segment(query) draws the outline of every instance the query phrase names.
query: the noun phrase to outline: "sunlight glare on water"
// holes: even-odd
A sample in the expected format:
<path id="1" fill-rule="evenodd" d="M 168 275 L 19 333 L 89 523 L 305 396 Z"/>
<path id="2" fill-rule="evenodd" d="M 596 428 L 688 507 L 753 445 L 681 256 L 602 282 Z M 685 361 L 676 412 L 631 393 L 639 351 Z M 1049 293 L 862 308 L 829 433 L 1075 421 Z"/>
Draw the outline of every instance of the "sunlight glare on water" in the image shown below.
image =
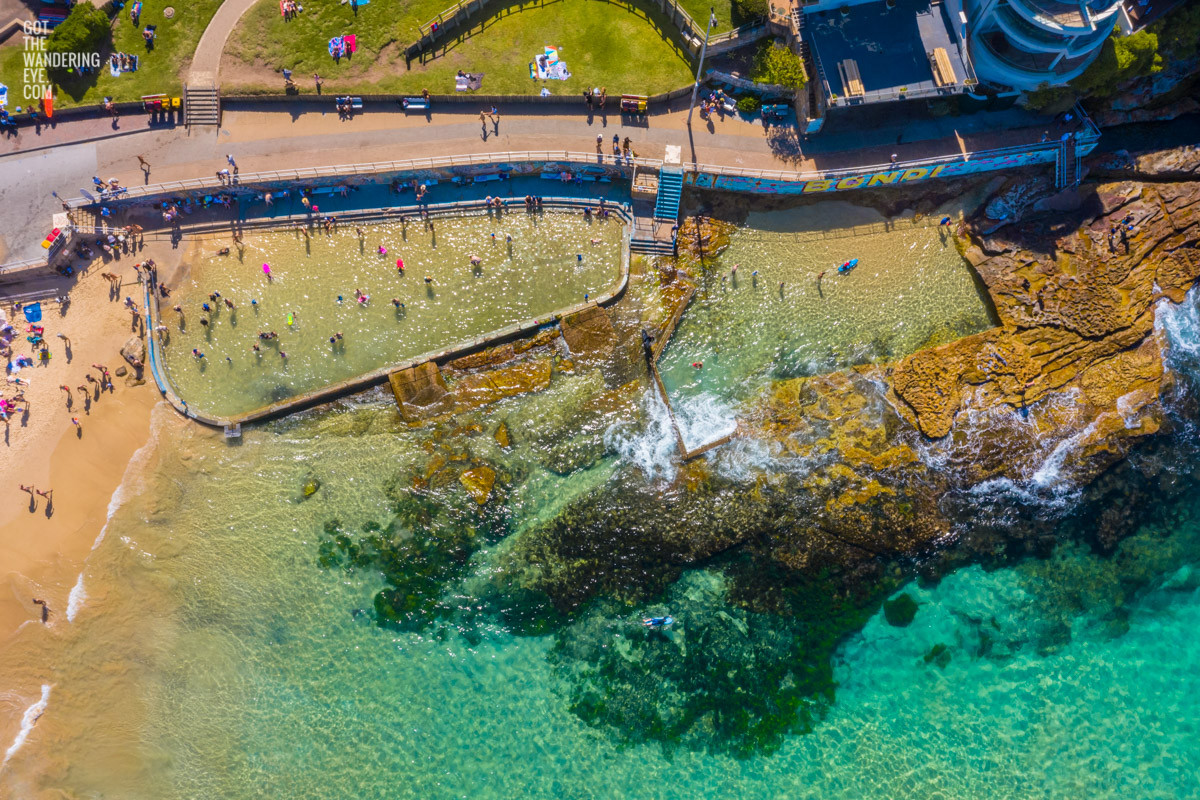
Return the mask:
<path id="1" fill-rule="evenodd" d="M 245 237 L 245 254 L 213 255 L 227 243 L 202 245 L 186 280 L 162 306 L 164 323 L 170 330 L 165 362 L 167 377 L 179 396 L 196 410 L 220 416 L 244 412 L 429 352 L 584 301 L 616 285 L 620 272 L 622 224 L 615 219 L 585 219 L 579 214 L 549 212 L 538 216 L 516 213 L 436 219 L 432 234 L 418 221 L 365 225 L 362 240 L 348 224 L 331 235 L 314 231 L 309 242 L 297 231 L 280 231 Z M 185 328 L 179 331 L 179 314 L 170 309 L 177 303 L 183 308 Z M 261 341 L 258 333 L 275 331 L 279 338 Z M 370 297 L 367 304 L 356 301 L 356 289 Z M 470 265 L 472 254 L 482 259 L 477 270 Z M 270 264 L 271 280 L 265 277 L 262 264 Z M 404 275 L 397 268 L 397 258 L 404 261 Z M 340 331 L 342 340 L 329 342 Z"/>

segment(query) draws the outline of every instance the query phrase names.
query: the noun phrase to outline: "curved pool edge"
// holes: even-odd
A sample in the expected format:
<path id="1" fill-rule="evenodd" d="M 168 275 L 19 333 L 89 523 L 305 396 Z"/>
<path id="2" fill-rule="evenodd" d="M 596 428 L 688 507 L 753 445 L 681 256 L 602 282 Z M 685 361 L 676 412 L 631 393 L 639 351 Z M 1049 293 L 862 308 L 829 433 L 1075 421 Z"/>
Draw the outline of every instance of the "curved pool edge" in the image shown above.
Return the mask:
<path id="1" fill-rule="evenodd" d="M 153 279 L 142 280 L 145 303 L 145 330 L 149 371 L 164 399 L 179 413 L 206 426 L 223 429 L 228 437 L 238 437 L 241 425 L 273 420 L 339 400 L 386 383 L 392 373 L 432 361 L 441 366 L 454 359 L 531 335 L 543 328 L 559 324 L 563 318 L 592 306 L 607 307 L 620 300 L 628 287 L 631 253 L 630 249 L 633 215 L 631 204 L 607 201 L 606 206 L 624 225 L 619 262 L 619 275 L 615 284 L 594 299 L 562 308 L 432 351 L 308 392 L 240 414 L 228 416 L 209 415 L 195 410 L 173 389 L 162 368 L 161 345 L 154 334 L 160 318 L 159 299 Z M 595 205 L 593 201 L 562 197 L 545 197 L 542 204 L 553 209 L 579 209 Z M 484 201 L 460 202 L 440 204 L 437 210 L 453 212 L 484 208 Z M 431 205 L 388 208 L 387 213 L 417 213 L 433 210 Z M 505 208 L 524 202 L 516 198 L 501 200 Z"/>

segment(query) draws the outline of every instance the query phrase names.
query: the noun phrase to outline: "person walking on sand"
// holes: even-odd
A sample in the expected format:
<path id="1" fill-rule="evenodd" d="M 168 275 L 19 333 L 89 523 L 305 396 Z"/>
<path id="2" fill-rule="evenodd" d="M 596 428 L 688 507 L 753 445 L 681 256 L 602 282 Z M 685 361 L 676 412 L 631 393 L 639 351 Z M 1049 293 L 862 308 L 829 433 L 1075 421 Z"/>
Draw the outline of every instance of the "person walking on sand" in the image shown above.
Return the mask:
<path id="1" fill-rule="evenodd" d="M 39 605 L 41 608 L 41 620 L 43 624 L 47 624 L 50 613 L 49 608 L 45 600 L 34 598 L 31 600 L 35 605 Z"/>
<path id="2" fill-rule="evenodd" d="M 141 155 L 137 155 L 136 157 L 139 163 L 140 168 L 146 173 L 148 174 L 151 168 L 150 163 Z"/>

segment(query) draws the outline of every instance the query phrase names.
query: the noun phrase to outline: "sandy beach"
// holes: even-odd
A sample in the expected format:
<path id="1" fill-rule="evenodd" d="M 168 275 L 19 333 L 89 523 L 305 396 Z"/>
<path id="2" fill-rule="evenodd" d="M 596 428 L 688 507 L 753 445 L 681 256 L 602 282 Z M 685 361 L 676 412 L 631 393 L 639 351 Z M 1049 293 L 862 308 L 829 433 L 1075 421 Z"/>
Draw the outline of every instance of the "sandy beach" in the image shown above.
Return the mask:
<path id="1" fill-rule="evenodd" d="M 181 256 L 166 243 L 149 243 L 140 252 L 125 254 L 118 260 L 95 262 L 70 290 L 70 302 L 64 311 L 55 302 L 43 303 L 43 332 L 53 354 L 47 365 L 23 369 L 18 376 L 30 382 L 23 390 L 30 403 L 29 411 L 14 414 L 6 431 L 0 466 L 0 556 L 4 591 L 0 592 L 0 644 L 24 622 L 41 619 L 41 609 L 31 601 L 35 597 L 46 601 L 51 625 L 65 617 L 69 593 L 107 517 L 110 501 L 122 480 L 129 460 L 148 439 L 151 408 L 161 399 L 151 377 L 139 385 L 131 375 L 116 377 L 116 369 L 125 364 L 119 349 L 134 334 L 131 315 L 123 300 L 130 296 L 141 306 L 142 291 L 132 264 L 152 257 L 160 267 L 160 273 L 170 286 Z M 33 353 L 24 337 L 25 319 L 6 304 L 9 321 L 22 333 L 13 342 L 13 356 Z M 113 375 L 113 392 L 101 392 L 84 375 L 101 376 L 93 364 L 105 365 Z M 20 490 L 22 484 L 53 492 L 52 500 Z M 103 272 L 115 273 L 123 279 L 119 292 L 111 287 Z M 86 384 L 92 389 L 88 401 L 75 387 Z M 73 387 L 69 408 L 62 385 Z M 81 420 L 78 430 L 72 425 L 72 416 Z M 8 383 L 7 397 L 18 387 Z"/>

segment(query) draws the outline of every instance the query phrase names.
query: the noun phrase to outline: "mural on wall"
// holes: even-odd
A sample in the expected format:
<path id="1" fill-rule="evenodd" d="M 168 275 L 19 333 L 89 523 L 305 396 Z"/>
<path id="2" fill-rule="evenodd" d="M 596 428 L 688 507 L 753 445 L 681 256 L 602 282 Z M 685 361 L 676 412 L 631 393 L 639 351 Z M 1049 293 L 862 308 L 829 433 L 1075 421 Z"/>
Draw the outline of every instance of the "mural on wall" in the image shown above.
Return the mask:
<path id="1" fill-rule="evenodd" d="M 765 194 L 807 194 L 904 184 L 939 177 L 953 177 L 982 172 L 1021 167 L 1054 162 L 1059 148 L 1055 145 L 1049 148 L 1018 153 L 975 156 L 966 161 L 844 176 L 836 178 L 801 181 L 777 180 L 748 176 L 693 173 L 688 176 L 688 182 L 696 187 Z M 1077 146 L 1078 155 L 1087 155 L 1095 146 L 1094 141 Z"/>

